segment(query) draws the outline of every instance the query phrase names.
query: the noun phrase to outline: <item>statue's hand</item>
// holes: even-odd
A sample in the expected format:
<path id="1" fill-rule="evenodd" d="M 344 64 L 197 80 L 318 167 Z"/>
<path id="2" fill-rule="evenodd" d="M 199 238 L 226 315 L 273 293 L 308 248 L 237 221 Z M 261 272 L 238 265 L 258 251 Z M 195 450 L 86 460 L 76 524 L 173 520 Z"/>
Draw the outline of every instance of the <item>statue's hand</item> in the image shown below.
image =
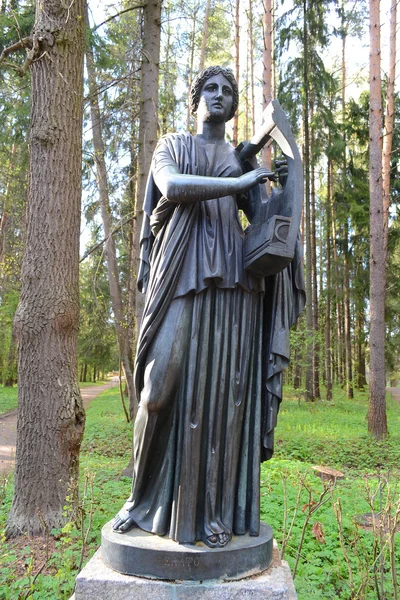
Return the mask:
<path id="1" fill-rule="evenodd" d="M 275 160 L 275 166 L 277 170 L 277 173 L 280 185 L 283 187 L 285 187 L 288 175 L 288 164 L 286 159 L 282 159 L 280 160 Z"/>
<path id="2" fill-rule="evenodd" d="M 255 185 L 260 183 L 264 183 L 268 180 L 275 180 L 275 173 L 264 167 L 260 167 L 246 173 L 239 178 L 242 187 L 241 191 L 244 192 L 252 189 Z"/>
<path id="3" fill-rule="evenodd" d="M 128 500 L 124 505 L 115 518 L 112 527 L 114 532 L 119 533 L 124 533 L 128 531 L 137 526 L 135 522 L 131 516 L 130 512 L 133 507 L 133 501 Z"/>

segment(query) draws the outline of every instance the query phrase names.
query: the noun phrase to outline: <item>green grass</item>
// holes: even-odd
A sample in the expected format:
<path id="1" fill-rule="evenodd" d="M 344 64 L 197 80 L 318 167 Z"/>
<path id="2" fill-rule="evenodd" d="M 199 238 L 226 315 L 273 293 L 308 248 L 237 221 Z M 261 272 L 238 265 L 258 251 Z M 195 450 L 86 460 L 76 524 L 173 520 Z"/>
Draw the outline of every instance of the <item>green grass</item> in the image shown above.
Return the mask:
<path id="1" fill-rule="evenodd" d="M 382 467 L 398 467 L 400 463 L 400 405 L 387 394 L 387 413 L 389 432 L 389 438 L 381 442 L 377 441 L 368 434 L 366 417 L 368 408 L 368 393 L 355 391 L 355 398 L 351 401 L 346 399 L 341 388 L 336 389 L 333 402 L 320 401 L 313 404 L 297 400 L 294 389 L 286 388 L 284 392 L 284 399 L 282 403 L 275 432 L 275 457 L 297 460 L 339 468 L 364 471 Z"/>
<path id="2" fill-rule="evenodd" d="M 116 479 L 129 460 L 132 442 L 132 434 L 131 425 L 125 422 L 118 389 L 105 390 L 88 406 L 84 440 L 81 453 L 80 472 L 80 485 L 81 509 L 86 513 L 85 528 L 87 528 L 91 502 L 94 503 L 93 519 L 88 539 L 86 557 L 91 557 L 100 544 L 101 527 L 116 514 L 130 493 L 131 480 L 127 478 Z M 81 551 L 81 532 L 70 522 L 61 530 L 53 532 L 56 536 L 56 546 L 46 568 L 32 584 L 37 568 L 33 569 L 35 551 L 27 544 L 25 548 L 14 549 L 13 543 L 0 538 L 0 598 L 6 600 L 34 599 L 47 600 L 68 600 L 72 593 Z M 3 492 L 4 498 L 0 510 L 0 530 L 4 530 L 8 513 L 11 506 L 13 488 L 11 476 L 7 482 L 0 480 L 0 501 Z M 24 576 L 16 575 L 15 561 L 24 562 L 26 567 Z M 26 596 L 29 591 L 31 585 L 31 594 Z"/>
<path id="3" fill-rule="evenodd" d="M 343 509 L 343 534 L 356 586 L 360 582 L 363 573 L 373 561 L 373 535 L 355 525 L 355 516 L 372 511 L 367 500 L 369 486 L 375 488 L 378 484 L 377 466 L 382 463 L 386 465 L 379 476 L 383 480 L 387 470 L 393 469 L 389 482 L 378 497 L 375 508 L 385 501 L 389 488 L 394 495 L 399 473 L 396 469 L 400 463 L 400 440 L 399 436 L 400 406 L 389 401 L 388 420 L 391 436 L 386 442 L 378 443 L 368 435 L 366 422 L 367 394 L 358 394 L 354 401 L 347 401 L 337 389 L 334 402 L 310 404 L 297 400 L 293 390 L 287 389 L 282 406 L 276 434 L 276 454 L 272 460 L 262 465 L 261 507 L 262 518 L 272 525 L 279 545 L 284 537 L 284 515 L 286 511 L 286 530 L 295 512 L 297 494 L 301 491 L 297 513 L 284 557 L 293 569 L 308 505 L 312 506 L 323 490 L 323 484 L 312 469 L 312 463 L 341 469 L 347 477 L 337 482 L 330 501 L 315 512 L 306 528 L 295 580 L 299 600 L 339 598 L 349 600 L 351 596 L 348 570 L 339 541 L 338 528 L 332 504 L 340 498 Z M 88 408 L 85 434 L 81 455 L 81 510 L 85 511 L 85 529 L 88 525 L 91 501 L 94 507 L 93 520 L 84 559 L 90 558 L 99 546 L 101 526 L 115 515 L 129 494 L 131 482 L 128 478 L 117 478 L 128 462 L 131 449 L 131 426 L 124 421 L 118 388 L 104 391 Z M 0 549 L 0 591 L 6 590 L 5 600 L 35 599 L 46 600 L 67 600 L 71 595 L 80 560 L 81 546 L 81 532 L 70 522 L 61 530 L 56 532 L 55 548 L 45 569 L 33 580 L 41 565 L 34 563 L 35 550 L 32 545 L 25 548 L 15 548 L 12 542 L 2 541 Z M 4 528 L 12 496 L 12 479 L 0 489 L 0 501 L 3 489 L 4 501 L 0 511 L 0 529 Z M 374 600 L 378 597 L 371 576 L 360 600 Z M 388 558 L 385 554 L 384 579 L 388 599 L 392 597 Z M 313 536 L 313 525 L 322 531 L 322 541 Z M 15 561 L 25 563 L 25 571 L 15 571 Z M 395 558 L 400 566 L 400 547 Z M 286 484 L 286 510 L 283 490 Z"/>
<path id="4" fill-rule="evenodd" d="M 0 414 L 1 414 L 14 409 L 17 407 L 17 386 L 11 387 L 5 387 L 2 385 L 0 385 Z"/>
<path id="5" fill-rule="evenodd" d="M 17 386 L 7 387 L 7 388 L 0 384 L 0 415 L 6 412 L 17 408 L 18 404 L 17 390 Z M 97 383 L 90 382 L 80 383 L 79 386 L 81 388 L 85 388 L 95 386 L 100 386 L 104 385 L 105 381 L 95 382 Z"/>

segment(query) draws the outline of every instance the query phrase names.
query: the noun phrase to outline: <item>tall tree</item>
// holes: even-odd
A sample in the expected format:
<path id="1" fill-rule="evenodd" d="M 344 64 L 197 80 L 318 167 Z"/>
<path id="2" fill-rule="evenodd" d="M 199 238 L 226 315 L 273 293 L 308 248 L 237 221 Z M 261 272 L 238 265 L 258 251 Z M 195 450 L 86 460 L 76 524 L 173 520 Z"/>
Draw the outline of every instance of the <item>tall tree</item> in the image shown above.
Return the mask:
<path id="1" fill-rule="evenodd" d="M 158 120 L 158 89 L 160 46 L 161 0 L 152 0 L 143 8 L 143 47 L 142 52 L 141 75 L 140 123 L 139 134 L 137 176 L 136 195 L 136 241 L 137 259 L 139 255 L 139 236 L 143 220 L 143 204 L 147 179 L 150 168 L 152 156 L 156 145 L 158 134 L 157 128 Z M 144 305 L 144 296 L 140 292 L 136 297 L 136 327 L 139 327 Z"/>
<path id="2" fill-rule="evenodd" d="M 240 4 L 239 0 L 236 0 L 235 5 L 234 28 L 234 44 L 235 50 L 234 67 L 235 79 L 239 85 L 240 65 Z M 238 143 L 238 131 L 239 115 L 239 111 L 237 110 L 234 116 L 233 121 L 233 125 L 232 142 L 235 147 Z"/>
<path id="3" fill-rule="evenodd" d="M 78 281 L 81 180 L 83 91 L 83 69 L 85 22 L 85 2 L 80 0 L 67 5 L 60 0 L 42 0 L 37 2 L 35 24 L 30 43 L 32 51 L 28 56 L 32 79 L 30 150 L 30 176 L 25 254 L 23 263 L 21 297 L 15 320 L 19 343 L 19 405 L 14 496 L 7 527 L 8 536 L 23 533 L 38 534 L 64 523 L 63 509 L 67 495 L 73 496 L 76 490 L 80 447 L 85 419 L 77 378 L 77 339 L 79 316 L 79 298 Z"/>
<path id="4" fill-rule="evenodd" d="M 273 11 L 273 4 L 272 0 L 264 0 L 263 5 L 263 53 L 262 57 L 263 61 L 263 110 L 270 103 L 273 97 L 272 84 L 272 73 L 273 51 L 273 21 L 272 17 Z M 263 165 L 271 168 L 271 147 L 264 147 L 262 154 Z"/>
<path id="5" fill-rule="evenodd" d="M 314 333 L 313 288 L 316 284 L 316 279 L 313 275 L 313 230 L 311 205 L 312 189 L 311 167 L 314 160 L 311 130 L 312 126 L 311 111 L 313 104 L 315 116 L 326 103 L 326 90 L 328 79 L 320 50 L 328 45 L 328 32 L 326 22 L 326 13 L 329 7 L 327 2 L 316 2 L 312 0 L 295 0 L 291 9 L 279 19 L 279 52 L 281 57 L 291 43 L 296 44 L 300 54 L 288 60 L 280 82 L 280 95 L 286 109 L 290 113 L 294 122 L 299 115 L 302 120 L 304 176 L 305 230 L 306 262 L 306 322 L 307 328 L 306 351 L 306 395 L 308 400 L 313 400 L 318 393 L 318 388 L 315 384 L 317 377 L 315 370 L 318 362 L 314 361 L 316 337 Z"/>
<path id="6" fill-rule="evenodd" d="M 206 50 L 208 37 L 208 33 L 210 13 L 211 0 L 206 0 L 206 4 L 203 22 L 202 33 L 199 66 L 199 71 L 203 70 L 205 66 Z"/>
<path id="7" fill-rule="evenodd" d="M 384 229 L 383 191 L 382 182 L 382 107 L 380 61 L 381 50 L 380 39 L 380 0 L 370 0 L 370 113 L 369 130 L 370 136 L 369 159 L 370 217 L 370 337 L 369 341 L 370 351 L 370 380 L 369 395 L 368 428 L 373 435 L 380 439 L 387 435 L 387 427 L 385 389 L 385 264 Z"/>
<path id="8" fill-rule="evenodd" d="M 389 220 L 390 192 L 390 173 L 393 135 L 395 112 L 395 96 L 394 92 L 396 72 L 396 37 L 397 15 L 397 0 L 391 0 L 390 33 L 389 68 L 388 72 L 386 94 L 386 107 L 384 121 L 383 153 L 382 166 L 383 196 L 384 222 L 384 238 L 385 254 L 387 255 Z"/>
<path id="9" fill-rule="evenodd" d="M 345 348 L 346 394 L 349 399 L 353 398 L 352 352 L 351 351 L 351 325 L 350 302 L 350 277 L 349 273 L 350 267 L 350 260 L 348 244 L 349 228 L 348 210 L 345 206 L 345 212 L 343 234 L 343 251 L 344 259 L 343 263 L 344 279 L 344 326 Z M 341 14 L 342 20 L 341 24 L 342 46 L 342 122 L 345 122 L 346 93 L 346 53 L 347 27 L 344 3 L 342 0 Z M 347 187 L 347 180 L 346 176 L 347 168 L 347 158 L 346 137 L 345 128 L 343 128 L 343 157 L 342 168 L 343 175 L 342 185 Z"/>
<path id="10" fill-rule="evenodd" d="M 121 362 L 128 392 L 131 413 L 135 413 L 135 398 L 133 378 L 133 332 L 129 322 L 129 312 L 124 305 L 120 279 L 120 271 L 117 258 L 116 245 L 113 236 L 113 227 L 109 196 L 109 186 L 107 174 L 105 155 L 105 146 L 103 141 L 102 126 L 97 87 L 94 55 L 90 37 L 88 35 L 86 50 L 86 64 L 88 76 L 89 95 L 96 176 L 103 227 L 105 238 L 105 251 L 111 300 L 114 317 L 114 322 L 117 338 Z"/>
<path id="11" fill-rule="evenodd" d="M 249 0 L 248 23 L 249 52 L 249 59 L 250 65 L 249 71 L 250 79 L 249 83 L 250 87 L 250 93 L 251 123 L 251 136 L 253 136 L 255 131 L 255 93 L 254 70 L 254 48 L 253 15 L 253 5 L 252 0 Z"/>

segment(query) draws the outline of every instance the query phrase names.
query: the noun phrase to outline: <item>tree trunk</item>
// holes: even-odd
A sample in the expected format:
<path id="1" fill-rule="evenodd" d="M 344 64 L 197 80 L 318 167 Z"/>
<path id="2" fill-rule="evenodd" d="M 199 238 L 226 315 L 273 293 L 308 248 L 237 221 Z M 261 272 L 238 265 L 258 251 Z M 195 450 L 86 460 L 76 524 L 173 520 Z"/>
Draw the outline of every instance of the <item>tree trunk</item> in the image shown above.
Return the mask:
<path id="1" fill-rule="evenodd" d="M 244 140 L 250 140 L 251 138 L 249 125 L 250 115 L 249 117 L 250 110 L 249 93 L 251 82 L 250 84 L 250 79 L 249 75 L 250 69 L 249 65 L 250 61 L 249 53 L 249 40 L 247 36 L 246 60 L 246 83 L 245 90 L 246 88 L 245 99 L 245 125 Z"/>
<path id="2" fill-rule="evenodd" d="M 197 16 L 197 9 L 196 9 L 193 16 L 193 23 L 192 30 L 190 38 L 190 60 L 188 68 L 188 97 L 192 86 L 194 65 L 195 43 L 196 32 Z M 191 115 L 189 101 L 187 104 L 186 127 L 186 131 L 190 131 L 190 121 Z"/>
<path id="3" fill-rule="evenodd" d="M 239 58 L 240 54 L 239 50 L 240 46 L 240 9 L 239 11 L 240 4 L 239 0 L 236 0 L 235 7 L 235 36 L 234 40 L 235 48 L 235 65 L 234 69 L 235 77 L 237 83 L 239 86 Z M 233 119 L 233 123 L 232 142 L 235 147 L 238 143 L 238 122 L 239 114 L 238 116 L 238 109 L 235 114 Z"/>
<path id="4" fill-rule="evenodd" d="M 370 137 L 369 160 L 370 216 L 370 376 L 368 422 L 368 429 L 379 440 L 387 435 L 386 403 L 385 396 L 385 323 L 384 319 L 385 307 L 385 260 L 384 237 L 383 192 L 381 175 L 382 163 L 382 109 L 380 63 L 380 0 L 370 0 L 370 114 L 369 133 Z"/>
<path id="5" fill-rule="evenodd" d="M 349 234 L 348 221 L 347 216 L 345 219 L 343 240 L 344 244 L 344 327 L 345 349 L 346 394 L 348 399 L 352 399 L 354 397 L 353 388 L 353 374 L 352 363 L 351 340 L 351 324 L 350 301 L 350 288 L 349 265 L 349 261 L 348 238 Z"/>
<path id="6" fill-rule="evenodd" d="M 313 395 L 315 400 L 320 400 L 320 378 L 319 374 L 320 368 L 320 355 L 319 332 L 318 288 L 317 283 L 317 256 L 316 233 L 316 203 L 315 180 L 315 168 L 314 161 L 312 158 L 311 171 L 311 260 L 312 282 L 312 304 L 314 339 L 313 350 Z M 311 148 L 312 154 L 314 149 L 314 135 L 311 129 Z M 314 99 L 311 102 L 311 118 L 313 118 L 313 109 Z"/>
<path id="7" fill-rule="evenodd" d="M 203 22 L 202 37 L 200 56 L 199 65 L 199 71 L 202 71 L 204 69 L 205 61 L 206 51 L 208 36 L 208 32 L 209 20 L 211 0 L 207 0 L 205 10 Z"/>
<path id="8" fill-rule="evenodd" d="M 92 133 L 96 171 L 96 176 L 104 234 L 107 240 L 104 247 L 107 267 L 111 304 L 114 315 L 114 323 L 117 337 L 120 359 L 122 364 L 128 391 L 130 406 L 135 406 L 135 395 L 133 377 L 133 348 L 132 329 L 129 324 L 123 302 L 116 248 L 112 233 L 112 219 L 109 198 L 107 172 L 105 160 L 105 151 L 102 134 L 102 127 L 98 96 L 93 51 L 89 39 L 87 43 L 86 56 L 86 64 L 88 76 L 90 109 L 91 113 Z"/>
<path id="9" fill-rule="evenodd" d="M 357 318 L 357 386 L 359 390 L 364 390 L 366 383 L 366 376 L 365 353 L 365 347 L 364 324 L 365 320 L 364 315 L 364 311 L 359 308 Z"/>
<path id="10" fill-rule="evenodd" d="M 340 271 L 339 258 L 337 247 L 337 234 L 335 222 L 336 216 L 333 207 L 333 202 L 332 204 L 332 217 L 331 221 L 333 245 L 333 252 L 336 286 L 335 284 L 336 307 L 336 357 L 337 355 L 336 364 L 336 371 L 337 381 L 341 386 L 344 380 L 343 367 L 343 344 L 342 321 L 342 295 L 341 275 Z"/>
<path id="11" fill-rule="evenodd" d="M 331 206 L 332 200 L 333 178 L 332 159 L 328 157 L 327 199 L 326 204 L 326 295 L 325 318 L 325 354 L 326 386 L 326 401 L 332 401 L 332 366 L 331 343 L 331 297 L 332 295 L 331 286 Z M 332 144 L 329 138 L 329 146 Z"/>
<path id="12" fill-rule="evenodd" d="M 250 71 L 250 95 L 251 103 L 250 101 L 251 113 L 251 136 L 253 136 L 255 132 L 255 101 L 254 78 L 254 47 L 253 24 L 253 13 L 252 0 L 249 0 L 249 49 Z"/>
<path id="13" fill-rule="evenodd" d="M 306 257 L 306 321 L 307 327 L 306 370 L 306 397 L 308 401 L 314 400 L 313 377 L 313 318 L 312 295 L 312 251 L 311 242 L 312 238 L 311 227 L 310 185 L 310 140 L 309 117 L 309 108 L 310 104 L 309 97 L 308 62 L 308 39 L 307 16 L 307 4 L 305 0 L 303 2 L 303 112 L 304 142 L 304 150 L 303 152 L 304 162 L 305 205 Z"/>
<path id="14" fill-rule="evenodd" d="M 389 67 L 387 83 L 386 100 L 386 107 L 384 123 L 383 150 L 382 169 L 383 191 L 384 227 L 384 240 L 385 254 L 387 258 L 388 228 L 388 224 L 390 200 L 390 170 L 395 112 L 395 100 L 394 89 L 396 73 L 396 36 L 397 14 L 397 0 L 392 0 L 391 5 L 390 32 L 390 48 Z"/>
<path id="15" fill-rule="evenodd" d="M 350 296 L 349 254 L 348 243 L 349 232 L 348 221 L 348 217 L 345 215 L 344 232 L 344 263 L 343 267 L 344 275 L 344 328 L 345 350 L 346 394 L 348 399 L 354 398 L 353 389 L 352 356 L 351 347 L 351 329 Z M 342 99 L 342 122 L 345 123 L 346 77 L 346 41 L 347 37 L 344 4 L 342 1 Z M 347 144 L 346 135 L 344 131 L 343 136 L 344 149 L 343 147 L 343 172 L 342 185 L 347 185 Z"/>
<path id="16" fill-rule="evenodd" d="M 158 89 L 160 42 L 161 0 L 152 0 L 143 8 L 144 18 L 143 41 L 141 72 L 141 98 L 137 176 L 136 199 L 136 229 L 139 237 L 143 220 L 143 204 L 147 179 L 150 169 L 152 157 L 157 142 L 158 104 Z M 137 331 L 140 326 L 144 305 L 144 294 L 137 292 L 136 297 L 136 325 Z M 136 249 L 137 260 L 139 260 L 140 249 L 138 238 Z"/>
<path id="17" fill-rule="evenodd" d="M 79 256 L 83 95 L 83 68 L 85 25 L 85 2 L 81 0 L 68 4 L 54 0 L 43 0 L 37 4 L 33 37 L 38 59 L 32 63 L 31 127 L 30 136 L 30 178 L 25 253 L 23 262 L 21 300 L 14 319 L 19 343 L 19 401 L 14 498 L 8 520 L 7 535 L 14 536 L 25 532 L 34 535 L 62 526 L 66 519 L 64 512 L 67 496 L 76 502 L 80 444 L 84 428 L 85 417 L 78 385 L 77 360 L 77 339 L 79 319 Z"/>
<path id="18" fill-rule="evenodd" d="M 263 108 L 264 110 L 272 99 L 272 49 L 272 33 L 273 29 L 272 24 L 272 0 L 264 0 L 263 29 L 263 100 Z M 271 147 L 264 147 L 262 154 L 262 164 L 271 170 Z"/>

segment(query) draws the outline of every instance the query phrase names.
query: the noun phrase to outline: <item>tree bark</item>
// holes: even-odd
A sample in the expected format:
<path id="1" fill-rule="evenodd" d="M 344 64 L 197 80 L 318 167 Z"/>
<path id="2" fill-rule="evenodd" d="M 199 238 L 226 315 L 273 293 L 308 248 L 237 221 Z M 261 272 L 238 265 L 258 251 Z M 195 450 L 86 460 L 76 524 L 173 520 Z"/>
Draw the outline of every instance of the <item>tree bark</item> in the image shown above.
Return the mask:
<path id="1" fill-rule="evenodd" d="M 389 68 L 387 81 L 386 102 L 386 106 L 384 122 L 383 153 L 382 166 L 383 190 L 384 228 L 384 240 L 385 254 L 387 258 L 388 230 L 389 211 L 390 201 L 390 171 L 395 110 L 395 98 L 394 89 L 396 73 L 396 36 L 397 14 L 397 0 L 392 0 L 391 5 L 390 30 L 390 39 Z"/>
<path id="2" fill-rule="evenodd" d="M 190 58 L 188 69 L 188 96 L 189 96 L 192 84 L 193 78 L 194 63 L 195 45 L 196 30 L 197 18 L 197 7 L 193 15 L 193 21 L 191 34 L 190 39 L 190 50 L 189 54 Z M 187 103 L 186 127 L 186 131 L 190 131 L 190 120 L 191 116 L 189 103 Z"/>
<path id="3" fill-rule="evenodd" d="M 112 310 L 114 314 L 114 321 L 120 357 L 125 377 L 128 393 L 130 406 L 135 408 L 135 395 L 133 377 L 133 348 L 132 329 L 127 319 L 128 315 L 124 307 L 116 249 L 112 231 L 112 221 L 108 189 L 108 182 L 105 158 L 105 151 L 102 133 L 101 115 L 99 106 L 93 50 L 89 39 L 86 50 L 86 64 L 88 76 L 90 109 L 91 113 L 92 133 L 94 152 L 97 184 L 104 234 L 107 240 L 105 244 L 105 252 Z"/>
<path id="4" fill-rule="evenodd" d="M 385 262 L 383 201 L 382 172 L 382 112 L 380 58 L 380 0 L 370 0 L 370 111 L 369 134 L 370 138 L 369 159 L 370 217 L 370 374 L 368 424 L 368 429 L 376 438 L 381 439 L 387 435 L 386 401 L 385 395 Z"/>
<path id="5" fill-rule="evenodd" d="M 360 308 L 357 315 L 357 386 L 359 390 L 364 390 L 366 383 L 366 376 L 365 353 L 365 344 L 364 325 L 365 321 L 364 314 L 364 310 Z"/>
<path id="6" fill-rule="evenodd" d="M 254 47 L 253 24 L 253 11 L 252 0 L 249 0 L 249 49 L 250 71 L 250 95 L 251 103 L 250 101 L 251 113 L 251 136 L 253 136 L 255 132 L 255 101 L 254 78 Z"/>
<path id="7" fill-rule="evenodd" d="M 315 179 L 315 169 L 314 160 L 312 160 L 311 171 L 311 193 L 310 197 L 311 201 L 311 254 L 312 298 L 313 328 L 314 332 L 313 357 L 313 395 L 315 400 L 320 400 L 320 355 L 319 332 L 319 317 L 318 296 L 317 273 L 317 251 L 316 228 L 316 202 Z M 313 154 L 314 148 L 314 134 L 312 129 L 310 139 L 311 145 L 311 154 Z M 313 117 L 313 112 L 314 98 L 310 103 L 310 113 L 312 119 Z"/>
<path id="8" fill-rule="evenodd" d="M 205 10 L 203 22 L 202 37 L 200 56 L 199 65 L 199 72 L 204 69 L 205 61 L 206 51 L 208 36 L 208 32 L 209 20 L 211 0 L 207 0 Z"/>
<path id="9" fill-rule="evenodd" d="M 236 0 L 235 7 L 235 36 L 234 40 L 235 50 L 235 65 L 234 69 L 235 77 L 237 84 L 239 85 L 239 59 L 240 54 L 239 50 L 240 46 L 240 9 L 239 11 L 240 4 L 239 0 Z M 233 121 L 232 142 L 235 147 L 238 143 L 238 121 L 239 115 L 237 110 L 234 116 Z"/>
<path id="10" fill-rule="evenodd" d="M 344 263 L 343 267 L 344 275 L 344 327 L 345 349 L 346 393 L 348 399 L 354 398 L 353 387 L 353 374 L 352 363 L 351 340 L 351 324 L 350 301 L 350 280 L 349 269 L 350 271 L 349 258 L 348 239 L 349 235 L 348 218 L 349 217 L 345 216 L 344 229 Z M 345 17 L 344 2 L 342 2 L 342 99 L 342 122 L 345 123 L 346 79 L 346 43 L 347 35 Z M 344 145 L 343 152 L 343 172 L 342 185 L 347 185 L 347 143 L 345 131 L 343 132 L 343 141 Z"/>
<path id="11" fill-rule="evenodd" d="M 147 179 L 150 169 L 152 157 L 157 142 L 158 108 L 158 89 L 160 42 L 161 0 L 152 0 L 144 7 L 144 18 L 143 41 L 141 72 L 141 100 L 138 152 L 137 182 L 136 193 L 136 230 L 140 235 L 143 219 L 143 204 Z M 144 295 L 137 291 L 136 298 L 136 330 L 140 326 L 144 305 Z M 139 260 L 139 240 L 138 238 L 136 249 L 137 260 Z"/>
<path id="12" fill-rule="evenodd" d="M 273 29 L 272 24 L 272 0 L 264 0 L 263 27 L 263 108 L 264 110 L 272 99 L 272 55 L 273 51 L 272 38 L 272 33 Z M 262 164 L 271 170 L 271 146 L 268 147 L 264 147 L 262 153 Z"/>
<path id="13" fill-rule="evenodd" d="M 308 38 L 307 15 L 307 0 L 303 0 L 303 116 L 304 138 L 304 152 L 303 150 L 304 164 L 305 206 L 306 267 L 306 321 L 307 325 L 306 370 L 306 397 L 308 401 L 314 401 L 313 360 L 313 317 L 312 294 L 312 243 L 311 220 L 310 189 L 310 140 L 309 113 L 310 101 L 309 96 L 308 61 Z"/>
<path id="14" fill-rule="evenodd" d="M 331 285 L 331 210 L 333 183 L 333 178 L 332 159 L 328 157 L 327 195 L 326 206 L 326 294 L 325 317 L 325 360 L 326 382 L 326 401 L 332 401 L 332 365 L 331 342 L 331 295 L 332 297 Z M 329 147 L 331 144 L 329 133 Z"/>
<path id="15" fill-rule="evenodd" d="M 335 286 L 336 306 L 336 357 L 337 355 L 336 364 L 336 371 L 337 381 L 341 386 L 344 380 L 343 367 L 343 337 L 342 316 L 343 312 L 342 307 L 342 300 L 343 298 L 339 258 L 337 246 L 337 234 L 335 222 L 336 216 L 333 207 L 333 202 L 332 204 L 332 217 L 331 222 L 332 228 L 333 250 L 333 254 L 335 270 L 335 278 L 336 282 Z"/>
<path id="16" fill-rule="evenodd" d="M 25 254 L 23 262 L 21 300 L 14 319 L 19 343 L 19 401 L 14 498 L 8 520 L 7 535 L 14 536 L 25 532 L 34 535 L 62 526 L 66 518 L 63 513 L 67 495 L 76 500 L 80 445 L 84 428 L 85 417 L 78 385 L 77 360 L 77 338 L 79 319 L 79 255 L 83 97 L 83 68 L 85 25 L 85 2 L 80 0 L 67 5 L 57 0 L 43 0 L 37 3 L 33 39 L 39 50 L 37 58 L 31 65 L 32 80 L 30 150 L 30 177 Z"/>

